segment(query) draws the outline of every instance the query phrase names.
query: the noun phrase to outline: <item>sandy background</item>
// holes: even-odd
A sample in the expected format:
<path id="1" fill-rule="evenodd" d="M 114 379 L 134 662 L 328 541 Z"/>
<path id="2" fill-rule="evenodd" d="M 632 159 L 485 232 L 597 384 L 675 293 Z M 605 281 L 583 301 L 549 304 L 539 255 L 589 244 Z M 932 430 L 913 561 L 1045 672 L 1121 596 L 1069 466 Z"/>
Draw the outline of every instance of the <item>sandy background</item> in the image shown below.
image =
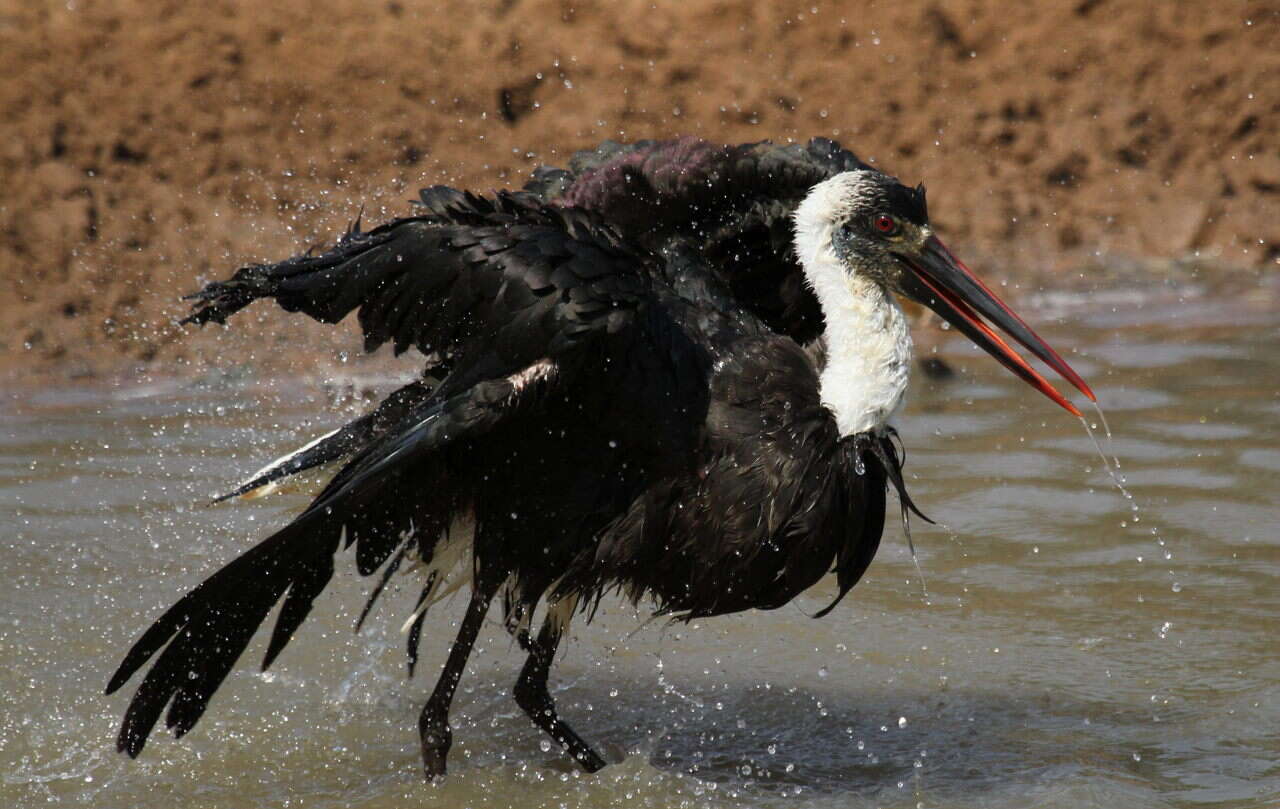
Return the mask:
<path id="1" fill-rule="evenodd" d="M 482 190 L 521 182 L 530 167 L 600 141 L 694 133 L 721 142 L 830 136 L 908 182 L 926 181 L 934 220 L 957 251 L 990 278 L 1019 280 L 1022 289 L 1093 282 L 1097 273 L 1138 265 L 1148 272 L 1187 271 L 1251 281 L 1280 267 L 1280 3 L 1225 0 L 1198 3 L 1077 0 L 1031 4 L 973 0 L 916 3 L 748 2 L 460 2 L 161 2 L 137 0 L 4 3 L 0 11 L 0 379 L 80 379 L 130 373 L 179 371 L 246 359 L 309 363 L 359 345 L 349 331 L 312 327 L 259 306 L 241 316 L 235 333 L 191 334 L 173 325 L 197 279 L 224 276 L 246 261 L 282 258 L 333 237 L 364 205 L 366 221 L 403 213 L 415 187 L 441 181 Z"/>

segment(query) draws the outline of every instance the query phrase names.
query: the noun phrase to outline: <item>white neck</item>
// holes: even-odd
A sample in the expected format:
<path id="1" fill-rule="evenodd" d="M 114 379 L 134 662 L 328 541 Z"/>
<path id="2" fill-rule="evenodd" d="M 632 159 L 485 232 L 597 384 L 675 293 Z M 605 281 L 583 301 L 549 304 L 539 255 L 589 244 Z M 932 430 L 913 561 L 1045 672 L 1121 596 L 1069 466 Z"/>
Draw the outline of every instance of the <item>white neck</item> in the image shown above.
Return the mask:
<path id="1" fill-rule="evenodd" d="M 907 321 L 893 294 L 876 282 L 846 268 L 832 250 L 830 206 L 822 206 L 812 193 L 796 214 L 796 247 L 807 279 L 819 300 L 826 322 L 827 364 L 821 373 L 821 401 L 834 414 L 841 436 L 882 429 L 902 405 L 909 377 L 912 343 Z"/>

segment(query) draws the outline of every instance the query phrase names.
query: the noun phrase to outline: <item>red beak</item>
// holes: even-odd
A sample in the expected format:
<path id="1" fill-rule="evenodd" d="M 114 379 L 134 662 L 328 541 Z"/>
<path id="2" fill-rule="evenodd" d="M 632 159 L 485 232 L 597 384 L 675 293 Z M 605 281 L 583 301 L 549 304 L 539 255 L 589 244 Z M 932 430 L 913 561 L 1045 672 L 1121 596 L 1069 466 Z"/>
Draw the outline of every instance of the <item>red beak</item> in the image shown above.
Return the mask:
<path id="1" fill-rule="evenodd" d="M 1091 400 L 1096 401 L 1096 397 L 1083 379 L 1041 338 L 934 236 L 929 236 L 919 253 L 897 253 L 909 270 L 902 278 L 903 290 L 907 295 L 932 309 L 1014 373 L 1074 415 L 1081 416 L 1080 411 L 1064 397 L 995 332 L 982 318 L 998 327 L 1040 359 Z"/>

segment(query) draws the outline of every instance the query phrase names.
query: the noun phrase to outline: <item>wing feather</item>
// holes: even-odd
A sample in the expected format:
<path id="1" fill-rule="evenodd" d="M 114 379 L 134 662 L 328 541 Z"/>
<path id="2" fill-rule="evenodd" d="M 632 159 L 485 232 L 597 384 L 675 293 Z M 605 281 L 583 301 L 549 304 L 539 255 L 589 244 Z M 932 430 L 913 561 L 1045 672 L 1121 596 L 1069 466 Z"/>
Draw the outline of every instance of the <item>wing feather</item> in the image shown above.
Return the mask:
<path id="1" fill-rule="evenodd" d="M 298 518 L 211 576 L 162 615 L 134 645 L 108 683 L 108 694 L 120 688 L 149 661 L 153 662 L 128 707 L 118 740 L 119 748 L 136 757 L 167 705 L 166 724 L 180 735 L 194 726 L 272 608 L 284 599 L 262 663 L 269 667 L 296 633 L 334 573 L 334 555 L 342 543 L 355 544 L 358 572 L 370 574 L 411 541 L 423 557 L 471 492 L 458 487 L 444 459 L 445 448 L 478 439 L 543 395 L 562 368 L 571 373 L 580 357 L 597 357 L 650 310 L 649 257 L 622 250 L 610 233 L 586 217 L 545 210 L 523 200 L 495 202 L 440 193 L 446 211 L 468 204 L 470 217 L 490 224 L 441 224 L 437 214 L 395 222 L 364 234 L 353 231 L 329 252 L 244 269 L 199 293 L 192 322 L 220 321 L 255 298 L 275 298 L 281 306 L 333 321 L 358 308 L 366 340 L 406 342 L 453 357 L 449 374 L 433 389 L 415 382 L 357 428 L 344 432 L 362 446 L 322 442 L 299 465 L 351 452 L 355 453 Z"/>

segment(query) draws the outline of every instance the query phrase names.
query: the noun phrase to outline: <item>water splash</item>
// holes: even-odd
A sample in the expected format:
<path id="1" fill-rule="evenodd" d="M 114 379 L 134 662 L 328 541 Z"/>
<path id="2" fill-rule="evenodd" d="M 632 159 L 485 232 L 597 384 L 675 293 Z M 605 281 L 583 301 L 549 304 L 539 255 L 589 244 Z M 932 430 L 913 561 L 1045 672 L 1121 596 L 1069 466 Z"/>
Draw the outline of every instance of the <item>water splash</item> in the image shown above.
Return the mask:
<path id="1" fill-rule="evenodd" d="M 1084 427 L 1105 469 L 1113 482 L 1126 500 L 1133 502 L 1134 498 L 1124 485 L 1124 480 L 1116 470 L 1119 466 L 1118 461 L 1113 467 L 1096 436 L 1093 429 L 1084 417 L 1080 415 L 1079 420 Z M 1110 430 L 1106 427 L 1106 434 L 1110 445 L 1111 435 Z M 1100 414 L 1102 409 L 1094 402 Z M 1136 502 L 1133 509 L 1137 510 Z M 1105 428 L 1105 418 L 1103 422 Z"/>
<path id="2" fill-rule="evenodd" d="M 1114 450 L 1113 439 L 1113 435 L 1101 406 L 1096 400 L 1092 400 L 1092 405 L 1096 413 L 1103 428 L 1106 439 L 1107 448 L 1111 451 L 1112 456 L 1112 460 L 1116 469 L 1120 469 L 1120 461 Z M 1095 446 L 1097 444 L 1095 439 Z"/>
<path id="3" fill-rule="evenodd" d="M 1126 479 L 1117 471 L 1120 466 L 1119 458 L 1112 453 L 1113 464 L 1108 458 L 1092 427 L 1082 415 L 1080 421 L 1091 441 L 1108 475 L 1125 500 L 1129 502 L 1133 525 L 1137 525 L 1141 520 L 1141 510 L 1136 499 L 1125 485 Z M 1158 528 L 1152 527 L 1150 533 L 1162 551 L 1163 558 L 1168 562 L 1173 556 L 1165 547 L 1166 543 Z M 1113 448 L 1111 431 L 1099 404 L 1095 401 L 1094 406 L 1105 432 L 1108 448 Z M 1181 592 L 1181 584 L 1175 581 L 1172 588 L 1175 593 Z M 1127 528 L 1130 523 L 1126 520 L 1121 522 L 1121 528 Z M 1175 576 L 1174 572 L 1169 570 L 1170 577 Z M 1137 560 L 1143 561 L 1140 555 Z"/>
<path id="4" fill-rule="evenodd" d="M 901 511 L 901 515 L 903 530 L 906 537 L 908 546 L 912 561 L 921 584 L 923 600 L 928 604 L 930 597 L 927 588 L 927 582 L 921 566 L 919 562 L 917 553 L 914 544 L 910 526 L 909 511 L 904 507 Z"/>

